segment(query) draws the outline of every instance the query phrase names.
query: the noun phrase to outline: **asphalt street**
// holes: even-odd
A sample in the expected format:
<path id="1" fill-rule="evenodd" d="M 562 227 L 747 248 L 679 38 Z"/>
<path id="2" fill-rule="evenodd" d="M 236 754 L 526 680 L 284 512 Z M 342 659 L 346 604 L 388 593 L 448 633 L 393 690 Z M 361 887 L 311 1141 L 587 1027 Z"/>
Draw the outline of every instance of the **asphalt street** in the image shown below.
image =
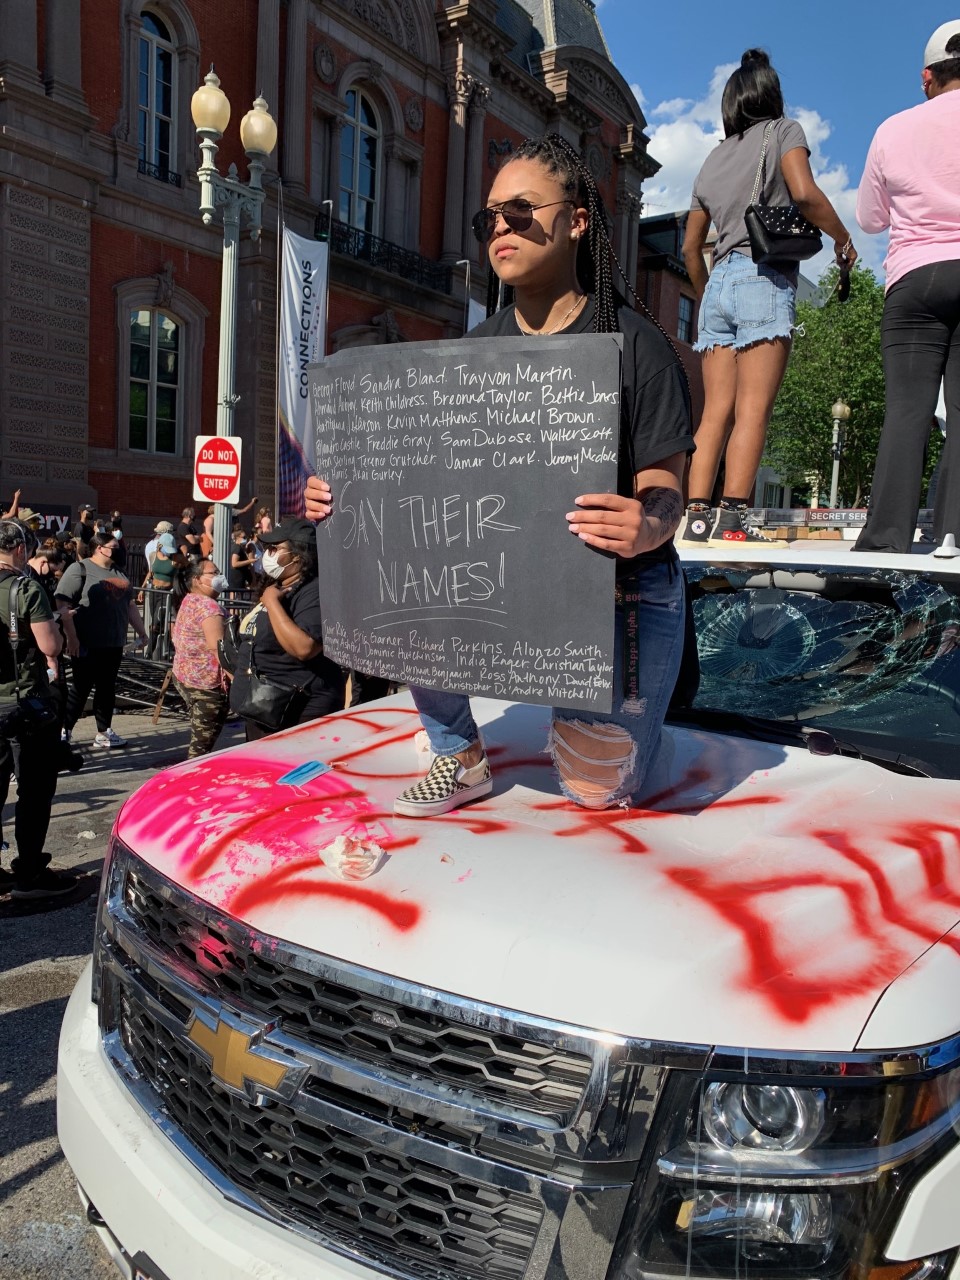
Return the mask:
<path id="1" fill-rule="evenodd" d="M 77 892 L 44 907 L 0 896 L 0 1279 L 5 1280 L 114 1280 L 118 1274 L 82 1213 L 71 1173 L 57 1143 L 55 1101 L 57 1041 L 66 1001 L 90 953 L 102 860 L 113 821 L 125 798 L 145 782 L 154 771 L 184 759 L 189 732 L 185 721 L 164 717 L 156 727 L 144 714 L 117 714 L 113 728 L 129 742 L 125 748 L 97 752 L 89 746 L 96 730 L 91 717 L 79 722 L 74 738 L 86 758 L 81 772 L 61 775 L 47 844 L 55 866 L 82 876 Z M 240 728 L 228 725 L 220 741 L 221 747 L 242 739 Z M 5 838 L 12 839 L 12 808 L 9 804 L 3 812 Z"/>

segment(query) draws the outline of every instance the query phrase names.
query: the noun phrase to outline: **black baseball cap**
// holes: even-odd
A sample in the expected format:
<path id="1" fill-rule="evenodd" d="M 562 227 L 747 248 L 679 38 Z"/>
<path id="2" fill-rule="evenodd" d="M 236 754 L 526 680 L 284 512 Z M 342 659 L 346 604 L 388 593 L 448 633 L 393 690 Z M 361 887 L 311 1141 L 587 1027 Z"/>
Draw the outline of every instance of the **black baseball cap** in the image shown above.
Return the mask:
<path id="1" fill-rule="evenodd" d="M 285 517 L 281 523 L 276 525 L 271 532 L 258 534 L 259 541 L 265 545 L 275 545 L 291 540 L 302 543 L 309 543 L 313 541 L 316 535 L 316 526 L 310 521 L 302 517 Z"/>

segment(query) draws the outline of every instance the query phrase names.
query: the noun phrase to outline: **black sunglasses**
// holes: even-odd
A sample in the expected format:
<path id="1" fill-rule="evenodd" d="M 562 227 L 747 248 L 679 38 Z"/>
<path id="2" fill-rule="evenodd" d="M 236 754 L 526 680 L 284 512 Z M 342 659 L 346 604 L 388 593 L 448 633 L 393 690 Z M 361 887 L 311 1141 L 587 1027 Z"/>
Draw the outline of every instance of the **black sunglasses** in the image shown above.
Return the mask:
<path id="1" fill-rule="evenodd" d="M 561 204 L 574 204 L 573 200 L 565 199 L 533 206 L 527 199 L 517 198 L 481 209 L 473 218 L 472 223 L 473 232 L 481 244 L 487 243 L 493 235 L 498 216 L 502 216 L 503 220 L 511 230 L 519 233 L 527 231 L 533 223 L 533 213 L 540 209 Z"/>

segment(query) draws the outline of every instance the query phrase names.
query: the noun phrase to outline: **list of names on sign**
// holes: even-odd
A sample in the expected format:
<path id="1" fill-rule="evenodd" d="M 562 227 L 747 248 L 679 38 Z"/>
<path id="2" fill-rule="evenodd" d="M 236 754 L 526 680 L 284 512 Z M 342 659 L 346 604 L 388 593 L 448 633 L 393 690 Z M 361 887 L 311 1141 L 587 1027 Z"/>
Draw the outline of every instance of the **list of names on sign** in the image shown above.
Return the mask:
<path id="1" fill-rule="evenodd" d="M 514 340 L 484 338 L 437 344 L 404 344 L 349 350 L 310 368 L 317 471 L 332 487 L 334 511 L 318 530 L 325 654 L 346 667 L 429 688 L 598 711 L 609 711 L 612 687 L 614 562 L 570 534 L 565 518 L 579 495 L 616 491 L 621 354 L 618 334 Z"/>

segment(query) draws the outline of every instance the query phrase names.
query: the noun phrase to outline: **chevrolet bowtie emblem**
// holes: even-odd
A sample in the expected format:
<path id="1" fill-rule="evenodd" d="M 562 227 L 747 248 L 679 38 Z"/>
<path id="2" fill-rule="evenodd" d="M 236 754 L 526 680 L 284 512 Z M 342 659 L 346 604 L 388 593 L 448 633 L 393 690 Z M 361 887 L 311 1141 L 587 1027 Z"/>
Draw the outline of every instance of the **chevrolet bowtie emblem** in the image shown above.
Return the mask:
<path id="1" fill-rule="evenodd" d="M 248 1084 L 278 1092 L 294 1063 L 285 1061 L 281 1055 L 254 1043 L 263 1033 L 263 1029 L 238 1021 L 227 1020 L 221 1013 L 214 1026 L 209 1023 L 208 1016 L 197 1011 L 193 1015 L 186 1031 L 189 1039 L 209 1060 L 213 1074 L 224 1086 L 243 1092 Z"/>

